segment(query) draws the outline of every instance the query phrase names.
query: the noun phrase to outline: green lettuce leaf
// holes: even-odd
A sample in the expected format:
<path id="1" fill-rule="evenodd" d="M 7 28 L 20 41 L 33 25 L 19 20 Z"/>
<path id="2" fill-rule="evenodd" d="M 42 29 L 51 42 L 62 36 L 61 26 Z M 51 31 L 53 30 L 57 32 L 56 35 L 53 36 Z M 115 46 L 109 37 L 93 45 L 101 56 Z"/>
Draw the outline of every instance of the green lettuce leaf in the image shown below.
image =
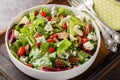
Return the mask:
<path id="1" fill-rule="evenodd" d="M 21 42 L 19 40 L 15 40 L 17 41 L 15 42 L 10 46 L 10 50 L 17 54 L 17 52 L 20 46 L 21 46 Z"/>
<path id="2" fill-rule="evenodd" d="M 64 38 L 64 39 L 61 43 L 58 49 L 57 48 L 57 53 L 58 55 L 62 53 L 69 48 L 72 44 L 67 38 Z"/>
<path id="3" fill-rule="evenodd" d="M 48 8 L 42 7 L 41 6 L 40 11 L 46 12 L 48 16 L 49 14 L 50 16 L 50 12 Z"/>
<path id="4" fill-rule="evenodd" d="M 71 66 L 71 65 L 68 61 L 62 60 L 66 66 L 70 68 Z"/>
<path id="5" fill-rule="evenodd" d="M 81 62 L 82 63 L 86 62 L 90 57 L 91 59 L 91 55 L 90 54 L 85 52 L 82 50 L 78 52 L 79 54 L 79 55 Z"/>
<path id="6" fill-rule="evenodd" d="M 59 9 L 57 15 L 59 16 L 63 14 L 66 15 L 74 15 L 72 11 L 69 10 L 62 7 L 60 8 Z"/>
<path id="7" fill-rule="evenodd" d="M 24 34 L 23 35 L 22 34 L 20 38 L 25 41 L 26 39 L 28 43 L 32 46 L 34 45 L 35 40 L 32 36 L 33 33 L 31 32 L 35 31 L 31 29 L 30 31 L 29 27 L 25 26 L 21 29 L 20 28 L 20 32 Z M 31 26 L 30 25 L 30 27 L 31 27 Z M 23 41 L 23 43 L 24 43 L 24 42 Z"/>
<path id="8" fill-rule="evenodd" d="M 44 55 L 48 50 L 49 46 L 49 43 L 45 42 L 47 43 L 42 43 L 40 47 L 41 53 L 42 54 Z"/>
<path id="9" fill-rule="evenodd" d="M 41 50 L 36 47 L 32 47 L 32 49 L 29 54 L 30 62 L 32 62 L 34 60 L 42 57 Z"/>
<path id="10" fill-rule="evenodd" d="M 75 16 L 72 16 L 71 19 L 71 21 L 72 19 L 77 26 L 79 24 L 81 26 L 86 26 L 86 22 L 84 22 L 79 18 Z"/>
<path id="11" fill-rule="evenodd" d="M 52 62 L 51 62 L 49 57 L 48 54 L 45 54 L 42 58 L 34 60 L 32 63 L 36 69 L 40 69 L 42 67 L 52 67 Z"/>
<path id="12" fill-rule="evenodd" d="M 73 20 L 69 20 L 68 25 L 69 26 L 67 30 L 68 33 L 72 35 L 75 35 L 76 34 L 76 30 L 75 32 L 74 27 L 76 24 Z"/>
<path id="13" fill-rule="evenodd" d="M 29 13 L 29 18 L 32 23 L 35 19 L 35 15 L 33 14 L 36 12 L 32 11 Z"/>

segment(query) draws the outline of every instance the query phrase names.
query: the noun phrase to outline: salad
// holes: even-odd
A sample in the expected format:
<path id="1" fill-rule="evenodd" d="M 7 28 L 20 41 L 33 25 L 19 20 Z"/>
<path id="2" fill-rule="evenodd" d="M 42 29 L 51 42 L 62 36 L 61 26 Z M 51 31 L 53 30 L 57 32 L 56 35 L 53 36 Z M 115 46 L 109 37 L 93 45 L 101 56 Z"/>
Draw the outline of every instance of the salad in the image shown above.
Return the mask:
<path id="1" fill-rule="evenodd" d="M 97 42 L 96 33 L 94 29 L 90 20 L 86 20 L 85 17 L 81 18 L 75 16 L 73 12 L 69 10 L 62 7 L 58 7 L 54 6 L 53 7 L 49 9 L 45 7 L 42 7 L 38 10 L 34 10 L 30 12 L 26 15 L 17 23 L 13 26 L 9 33 L 8 45 L 11 52 L 14 56 L 14 57 L 27 66 L 40 70 L 47 71 L 62 71 L 71 69 L 79 66 L 83 64 L 91 58 L 95 51 L 97 46 Z"/>

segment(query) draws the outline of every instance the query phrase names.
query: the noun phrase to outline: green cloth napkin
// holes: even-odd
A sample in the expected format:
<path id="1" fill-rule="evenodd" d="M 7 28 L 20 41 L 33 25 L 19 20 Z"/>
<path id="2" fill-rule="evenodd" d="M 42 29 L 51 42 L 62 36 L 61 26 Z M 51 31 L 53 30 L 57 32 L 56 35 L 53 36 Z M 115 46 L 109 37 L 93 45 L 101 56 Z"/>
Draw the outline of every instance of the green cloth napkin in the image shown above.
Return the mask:
<path id="1" fill-rule="evenodd" d="M 104 22 L 108 25 L 115 30 L 120 30 L 120 2 L 119 2 L 116 0 L 94 0 L 95 6 L 94 4 L 94 8 L 96 12 L 103 22 Z"/>

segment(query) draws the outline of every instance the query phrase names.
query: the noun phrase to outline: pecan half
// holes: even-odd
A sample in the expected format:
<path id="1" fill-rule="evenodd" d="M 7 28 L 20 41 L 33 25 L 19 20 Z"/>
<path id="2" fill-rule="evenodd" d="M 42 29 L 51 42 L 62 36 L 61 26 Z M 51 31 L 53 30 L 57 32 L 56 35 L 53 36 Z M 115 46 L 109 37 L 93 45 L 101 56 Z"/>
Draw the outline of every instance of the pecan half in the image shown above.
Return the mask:
<path id="1" fill-rule="evenodd" d="M 26 53 L 26 55 L 28 55 L 30 46 L 28 43 L 25 47 Z"/>
<path id="2" fill-rule="evenodd" d="M 63 63 L 61 59 L 56 59 L 55 61 L 56 67 L 62 69 L 66 68 L 65 63 L 64 65 L 64 61 Z"/>
<path id="3" fill-rule="evenodd" d="M 78 34 L 76 37 L 78 41 L 76 45 L 75 46 L 75 47 L 79 47 L 82 43 L 82 39 Z"/>
<path id="4" fill-rule="evenodd" d="M 80 60 L 80 58 L 75 58 L 73 57 L 69 59 L 69 61 L 70 63 L 75 62 L 79 62 Z"/>
<path id="5" fill-rule="evenodd" d="M 82 38 L 79 36 L 77 36 L 78 40 L 78 45 L 81 45 L 82 43 Z"/>
<path id="6" fill-rule="evenodd" d="M 42 36 L 39 32 L 36 32 L 33 37 L 36 38 Z"/>
<path id="7" fill-rule="evenodd" d="M 91 23 L 88 23 L 84 29 L 85 33 L 88 34 L 93 30 L 93 28 Z"/>

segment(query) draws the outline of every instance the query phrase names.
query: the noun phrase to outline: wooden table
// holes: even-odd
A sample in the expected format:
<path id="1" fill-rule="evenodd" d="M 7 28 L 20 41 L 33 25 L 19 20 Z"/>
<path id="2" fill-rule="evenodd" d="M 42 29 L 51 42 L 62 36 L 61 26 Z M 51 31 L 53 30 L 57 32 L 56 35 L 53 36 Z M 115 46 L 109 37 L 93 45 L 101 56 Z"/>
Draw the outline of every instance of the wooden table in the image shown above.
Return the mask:
<path id="1" fill-rule="evenodd" d="M 69 80 L 99 80 L 111 70 L 117 65 L 120 64 L 120 55 L 118 54 L 111 53 L 110 51 L 105 48 L 104 41 L 102 37 L 101 41 L 101 45 L 99 53 L 93 65 L 86 71 L 82 74 L 72 79 Z M 7 53 L 4 40 L 5 35 L 1 35 L 3 36 L 0 36 L 0 73 L 1 73 L 9 80 L 36 80 L 26 75 L 17 69 L 10 60 Z M 53 0 L 55 1 L 50 0 L 49 4 L 53 3 L 58 4 L 60 4 L 69 5 L 66 0 Z"/>

